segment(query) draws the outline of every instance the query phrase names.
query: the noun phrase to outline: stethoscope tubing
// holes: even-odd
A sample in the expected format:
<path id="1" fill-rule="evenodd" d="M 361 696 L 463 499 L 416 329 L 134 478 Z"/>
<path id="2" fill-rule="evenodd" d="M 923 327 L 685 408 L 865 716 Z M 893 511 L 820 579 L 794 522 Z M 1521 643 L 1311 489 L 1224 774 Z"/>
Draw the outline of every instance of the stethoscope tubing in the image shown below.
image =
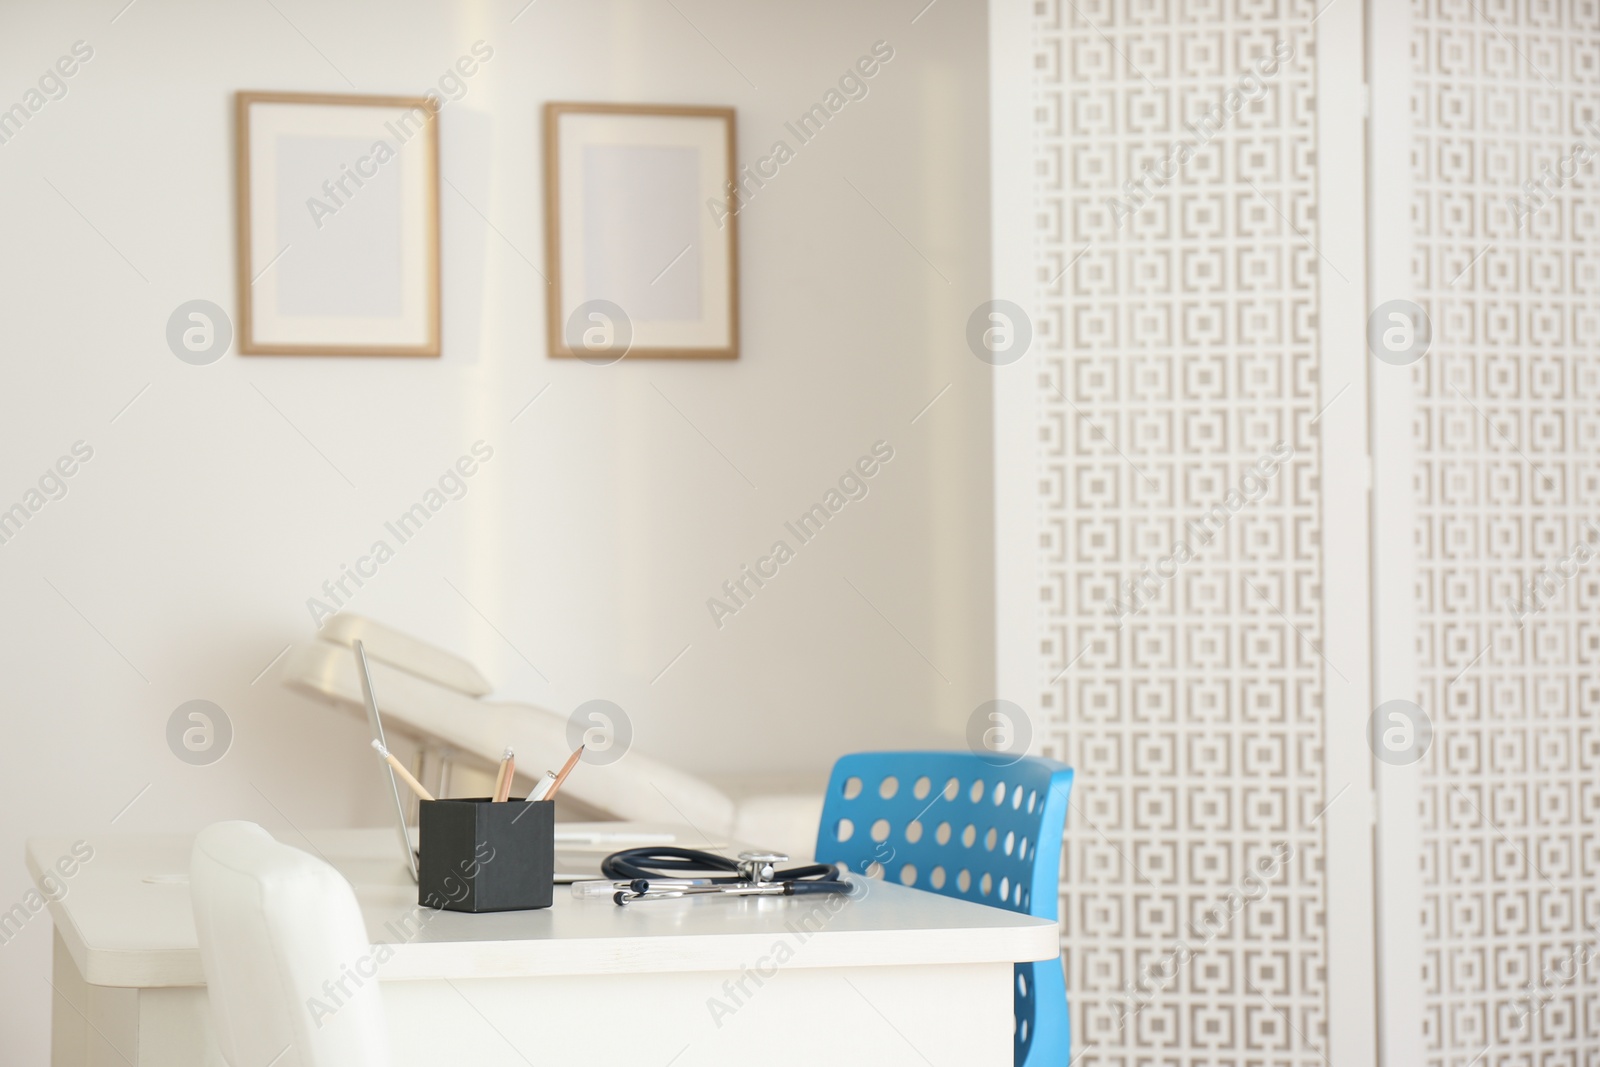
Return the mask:
<path id="1" fill-rule="evenodd" d="M 607 855 L 601 866 L 601 874 L 614 882 L 613 902 L 622 905 L 645 899 L 668 899 L 714 895 L 739 896 L 785 896 L 851 892 L 850 883 L 841 879 L 836 868 L 827 864 L 814 864 L 774 871 L 772 881 L 752 881 L 740 875 L 740 863 L 727 857 L 705 851 L 667 846 L 630 849 Z M 731 876 L 685 877 L 710 871 L 728 872 Z"/>
<path id="2" fill-rule="evenodd" d="M 657 846 L 623 850 L 609 855 L 602 861 L 601 872 L 605 877 L 620 880 L 669 878 L 697 872 L 720 871 L 733 876 L 706 879 L 713 884 L 730 884 L 744 881 L 736 874 L 740 869 L 738 861 L 712 852 L 669 846 Z M 835 868 L 827 864 L 813 864 L 774 872 L 774 881 L 787 881 L 837 876 Z"/>

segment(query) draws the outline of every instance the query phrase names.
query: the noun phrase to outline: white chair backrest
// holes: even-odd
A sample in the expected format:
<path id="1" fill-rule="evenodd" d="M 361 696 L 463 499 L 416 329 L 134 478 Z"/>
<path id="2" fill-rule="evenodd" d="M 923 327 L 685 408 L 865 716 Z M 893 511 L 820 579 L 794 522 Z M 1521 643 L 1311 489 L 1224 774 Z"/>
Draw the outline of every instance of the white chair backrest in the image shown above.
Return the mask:
<path id="1" fill-rule="evenodd" d="M 278 842 L 255 823 L 236 821 L 212 824 L 197 836 L 191 856 L 190 887 L 198 938 L 218 1046 L 231 1067 L 389 1067 L 390 1059 L 373 949 L 368 942 L 359 907 L 349 883 L 323 860 Z"/>

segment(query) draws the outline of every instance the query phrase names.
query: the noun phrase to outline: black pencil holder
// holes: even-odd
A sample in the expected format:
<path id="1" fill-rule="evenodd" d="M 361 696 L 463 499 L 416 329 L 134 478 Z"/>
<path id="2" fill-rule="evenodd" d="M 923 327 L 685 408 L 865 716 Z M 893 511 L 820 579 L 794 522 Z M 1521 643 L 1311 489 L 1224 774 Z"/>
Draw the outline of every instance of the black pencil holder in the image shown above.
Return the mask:
<path id="1" fill-rule="evenodd" d="M 554 875 L 554 803 L 546 801 L 527 803 L 517 799 L 494 804 L 489 798 L 465 798 L 419 802 L 419 904 L 438 909 L 476 913 L 546 908 L 552 904 Z"/>

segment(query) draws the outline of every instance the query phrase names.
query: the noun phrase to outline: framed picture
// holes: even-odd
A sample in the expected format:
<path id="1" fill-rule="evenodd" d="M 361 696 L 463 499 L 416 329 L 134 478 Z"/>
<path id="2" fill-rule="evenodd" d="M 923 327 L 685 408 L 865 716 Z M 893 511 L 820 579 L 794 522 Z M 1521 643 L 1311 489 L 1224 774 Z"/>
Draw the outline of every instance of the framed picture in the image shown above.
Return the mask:
<path id="1" fill-rule="evenodd" d="M 550 355 L 610 363 L 621 358 L 738 358 L 738 270 L 735 177 L 735 114 L 732 108 L 547 103 L 544 118 L 546 256 L 548 285 L 547 323 Z"/>
<path id="2" fill-rule="evenodd" d="M 440 311 L 438 119 L 425 98 L 243 92 L 236 96 L 237 207 L 240 352 L 250 354 L 439 356 Z"/>

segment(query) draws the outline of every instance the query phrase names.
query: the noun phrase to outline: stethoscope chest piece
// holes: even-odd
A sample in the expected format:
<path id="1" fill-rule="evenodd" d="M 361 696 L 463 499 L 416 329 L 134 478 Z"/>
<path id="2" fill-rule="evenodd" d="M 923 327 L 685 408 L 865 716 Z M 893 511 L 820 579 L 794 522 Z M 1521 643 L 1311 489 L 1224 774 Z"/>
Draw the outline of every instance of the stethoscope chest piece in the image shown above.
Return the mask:
<path id="1" fill-rule="evenodd" d="M 741 879 L 752 882 L 767 883 L 775 880 L 778 864 L 788 862 L 789 857 L 786 853 L 746 851 L 739 853 L 737 870 Z"/>

